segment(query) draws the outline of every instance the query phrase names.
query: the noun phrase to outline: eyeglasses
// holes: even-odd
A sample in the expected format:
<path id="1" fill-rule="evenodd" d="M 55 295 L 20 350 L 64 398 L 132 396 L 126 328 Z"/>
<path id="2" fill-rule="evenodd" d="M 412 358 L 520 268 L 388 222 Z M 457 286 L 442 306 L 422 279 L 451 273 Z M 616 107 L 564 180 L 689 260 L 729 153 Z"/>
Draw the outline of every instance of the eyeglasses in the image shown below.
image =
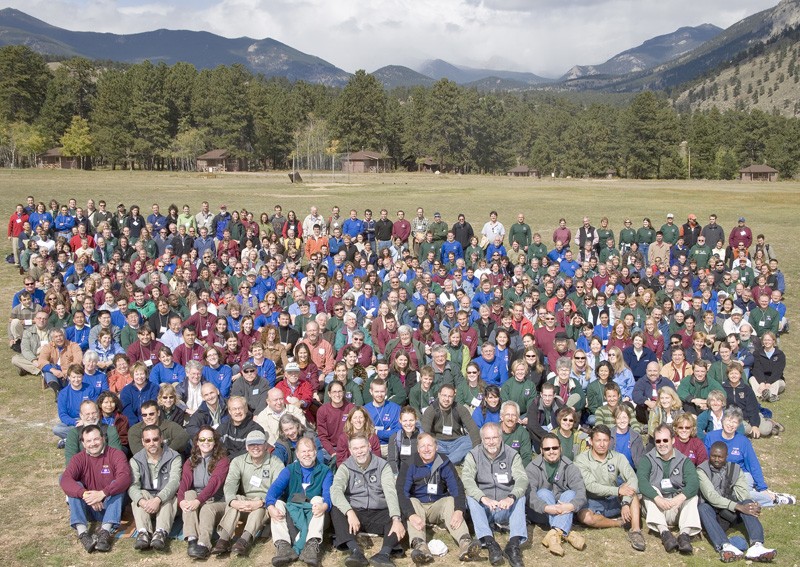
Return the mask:
<path id="1" fill-rule="evenodd" d="M 693 428 L 690 426 L 678 426 L 674 429 L 681 430 L 690 430 Z"/>
<path id="2" fill-rule="evenodd" d="M 257 371 L 254 369 L 246 369 L 248 370 L 243 370 L 243 373 L 249 373 L 247 374 L 254 373 Z"/>
<path id="3" fill-rule="evenodd" d="M 175 399 L 176 396 L 172 395 L 165 395 L 160 397 L 162 398 L 160 399 Z"/>
<path id="4" fill-rule="evenodd" d="M 577 360 L 586 360 L 586 357 L 584 356 L 575 356 L 574 359 Z"/>
<path id="5" fill-rule="evenodd" d="M 200 443 L 210 442 L 214 442 L 214 438 L 212 437 L 198 437 L 197 441 Z"/>
<path id="6" fill-rule="evenodd" d="M 478 371 L 469 371 L 468 369 L 467 374 L 478 374 Z"/>
<path id="7" fill-rule="evenodd" d="M 363 342 L 364 339 L 360 338 L 355 338 L 354 336 L 353 341 L 354 342 L 358 341 L 359 342 Z"/>
<path id="8" fill-rule="evenodd" d="M 558 446 L 552 446 L 546 447 L 542 446 L 541 448 L 542 452 L 546 452 L 555 451 L 559 450 L 561 448 Z"/>
<path id="9" fill-rule="evenodd" d="M 156 443 L 160 442 L 160 437 L 155 437 L 153 438 L 149 438 L 145 439 L 145 438 L 142 439 L 143 443 Z"/>
<path id="10" fill-rule="evenodd" d="M 142 417 L 152 417 L 157 415 L 157 412 L 153 411 L 152 412 L 142 413 L 141 414 Z"/>
<path id="11" fill-rule="evenodd" d="M 566 417 L 562 419 L 562 421 L 569 422 L 574 422 L 574 418 L 570 418 Z"/>
<path id="12" fill-rule="evenodd" d="M 665 444 L 670 442 L 672 440 L 670 439 L 656 439 L 654 440 L 655 444 Z"/>

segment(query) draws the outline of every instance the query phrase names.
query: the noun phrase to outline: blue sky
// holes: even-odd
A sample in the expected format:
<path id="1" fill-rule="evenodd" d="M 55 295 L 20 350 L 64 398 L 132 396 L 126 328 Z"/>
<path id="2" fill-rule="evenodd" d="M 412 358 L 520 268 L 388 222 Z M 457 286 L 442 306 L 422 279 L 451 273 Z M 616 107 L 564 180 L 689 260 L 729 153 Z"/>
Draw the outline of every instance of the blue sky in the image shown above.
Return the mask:
<path id="1" fill-rule="evenodd" d="M 724 28 L 747 16 L 775 5 L 778 0 L 191 0 L 5 0 L 0 7 L 12 7 L 57 26 L 78 31 L 136 33 L 160 28 L 202 30 L 229 37 L 273 38 L 295 48 L 320 57 L 350 72 L 363 68 L 370 72 L 389 63 L 417 67 L 423 60 L 439 58 L 456 64 L 532 72 L 545 76 L 558 77 L 575 64 L 597 64 L 652 37 L 674 31 L 679 27 L 710 23 Z"/>

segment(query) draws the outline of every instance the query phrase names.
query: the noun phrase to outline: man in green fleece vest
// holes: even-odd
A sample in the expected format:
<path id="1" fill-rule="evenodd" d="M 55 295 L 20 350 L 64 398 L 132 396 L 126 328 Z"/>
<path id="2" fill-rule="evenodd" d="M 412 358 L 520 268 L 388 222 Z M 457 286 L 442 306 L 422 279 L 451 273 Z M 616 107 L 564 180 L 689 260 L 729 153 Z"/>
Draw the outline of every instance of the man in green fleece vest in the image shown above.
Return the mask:
<path id="1" fill-rule="evenodd" d="M 668 424 L 661 424 L 654 431 L 655 448 L 648 452 L 638 465 L 637 473 L 639 488 L 644 498 L 647 525 L 651 530 L 659 533 L 665 549 L 668 553 L 678 550 L 683 554 L 691 555 L 693 551 L 691 538 L 701 532 L 701 526 L 698 508 L 699 481 L 696 469 L 693 463 L 673 447 L 674 439 L 672 430 Z M 678 525 L 680 532 L 677 540 L 669 529 L 670 525 Z"/>

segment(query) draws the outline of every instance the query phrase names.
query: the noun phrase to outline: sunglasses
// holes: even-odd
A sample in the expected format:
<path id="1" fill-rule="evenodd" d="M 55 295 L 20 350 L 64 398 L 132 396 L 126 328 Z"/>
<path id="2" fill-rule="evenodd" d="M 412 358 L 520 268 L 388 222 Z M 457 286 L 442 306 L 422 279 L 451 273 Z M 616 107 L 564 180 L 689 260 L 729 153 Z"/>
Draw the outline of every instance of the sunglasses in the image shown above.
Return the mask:
<path id="1" fill-rule="evenodd" d="M 144 417 L 152 417 L 157 415 L 157 412 L 153 411 L 153 412 L 142 413 L 141 416 Z"/>
<path id="2" fill-rule="evenodd" d="M 249 370 L 244 370 L 243 373 L 248 373 L 246 374 L 254 373 L 257 371 L 254 369 L 247 369 Z"/>
<path id="3" fill-rule="evenodd" d="M 666 444 L 670 442 L 672 440 L 668 439 L 656 439 L 654 440 L 655 444 Z"/>
<path id="4" fill-rule="evenodd" d="M 162 398 L 160 399 L 175 399 L 175 396 L 173 395 L 165 395 L 160 397 Z"/>
<path id="5" fill-rule="evenodd" d="M 160 442 L 160 438 L 158 437 L 154 437 L 156 438 L 152 438 L 142 439 L 143 443 L 156 443 Z"/>
<path id="6" fill-rule="evenodd" d="M 559 450 L 561 448 L 558 446 L 550 446 L 548 447 L 543 447 L 541 448 L 542 452 L 546 452 L 555 451 Z"/>
<path id="7" fill-rule="evenodd" d="M 574 359 L 577 360 L 586 360 L 586 357 L 584 356 L 575 356 Z"/>
<path id="8" fill-rule="evenodd" d="M 214 442 L 214 438 L 212 437 L 198 437 L 198 442 L 202 443 L 207 442 Z"/>

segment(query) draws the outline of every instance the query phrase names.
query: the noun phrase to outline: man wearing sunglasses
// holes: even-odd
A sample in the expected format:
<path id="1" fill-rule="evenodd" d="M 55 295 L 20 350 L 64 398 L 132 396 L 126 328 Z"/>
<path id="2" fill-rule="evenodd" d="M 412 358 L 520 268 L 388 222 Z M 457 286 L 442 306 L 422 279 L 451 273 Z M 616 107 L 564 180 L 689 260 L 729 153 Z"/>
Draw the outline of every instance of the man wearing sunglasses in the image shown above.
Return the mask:
<path id="1" fill-rule="evenodd" d="M 586 545 L 584 536 L 572 530 L 573 517 L 575 513 L 585 507 L 587 503 L 585 485 L 579 469 L 570 460 L 563 457 L 559 437 L 549 432 L 543 439 L 541 445 L 541 455 L 537 456 L 525 469 L 529 483 L 529 505 L 531 512 L 530 516 L 533 523 L 550 526 L 542 542 L 554 555 L 563 556 L 564 552 L 561 542 L 565 539 L 575 550 L 583 550 Z"/>
<path id="2" fill-rule="evenodd" d="M 674 438 L 672 430 L 668 424 L 661 424 L 655 429 L 654 436 L 655 448 L 648 452 L 638 465 L 637 476 L 646 511 L 646 521 L 649 529 L 660 534 L 662 543 L 668 554 L 677 550 L 682 554 L 690 555 L 694 552 L 690 539 L 701 532 L 701 525 L 698 510 L 699 481 L 696 468 L 690 460 L 674 448 Z M 669 527 L 677 525 L 680 531 L 677 539 L 670 531 Z"/>
<path id="3" fill-rule="evenodd" d="M 182 460 L 178 453 L 165 444 L 159 425 L 146 425 L 141 432 L 141 442 L 144 448 L 135 453 L 130 462 L 132 473 L 132 482 L 128 491 L 138 534 L 133 548 L 140 551 L 151 549 L 159 551 L 166 549 L 168 537 L 177 511 L 176 495 L 180 481 Z"/>
<path id="4" fill-rule="evenodd" d="M 178 453 L 182 454 L 187 450 L 189 443 L 189 435 L 182 426 L 175 422 L 162 417 L 156 400 L 149 400 L 142 403 L 141 410 L 141 415 L 142 421 L 132 426 L 129 431 L 129 442 L 132 455 L 145 448 L 141 440 L 145 428 L 149 426 L 159 426 L 162 442 Z"/>

